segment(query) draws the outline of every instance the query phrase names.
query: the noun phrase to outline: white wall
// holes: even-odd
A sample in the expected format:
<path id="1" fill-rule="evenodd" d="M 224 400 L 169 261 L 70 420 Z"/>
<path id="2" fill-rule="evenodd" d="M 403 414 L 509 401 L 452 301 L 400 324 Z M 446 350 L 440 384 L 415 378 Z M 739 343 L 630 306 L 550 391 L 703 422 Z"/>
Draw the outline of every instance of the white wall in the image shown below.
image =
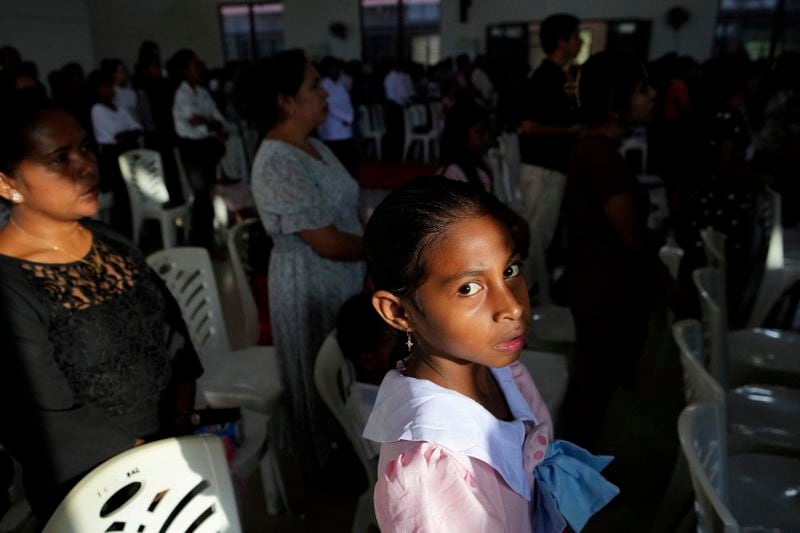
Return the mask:
<path id="1" fill-rule="evenodd" d="M 493 23 L 541 20 L 553 12 L 571 12 L 584 19 L 641 18 L 653 20 L 651 56 L 659 56 L 674 49 L 674 32 L 663 22 L 668 8 L 683 1 L 691 12 L 691 20 L 681 32 L 679 51 L 703 59 L 709 56 L 719 0 L 472 0 L 468 23 L 459 22 L 459 0 L 442 0 L 442 51 L 446 56 L 465 51 L 483 51 L 486 25 Z M 121 57 L 130 64 L 135 60 L 139 43 L 146 38 L 160 43 L 165 59 L 180 47 L 191 47 L 211 66 L 222 64 L 218 6 L 224 0 L 75 0 L 88 3 L 95 57 Z M 360 0 L 283 0 L 287 47 L 302 47 L 312 55 L 317 56 L 330 53 L 347 59 L 360 57 L 361 41 L 359 8 Z M 330 36 L 328 28 L 332 22 L 343 22 L 350 30 L 346 42 Z M 34 4 L 67 4 L 71 0 L 34 0 Z M 12 4 L 24 5 L 22 0 L 12 0 Z M 0 0 L 3 6 L 11 0 Z"/>
<path id="2" fill-rule="evenodd" d="M 286 43 L 288 47 L 297 47 L 305 49 L 309 55 L 316 56 L 331 54 L 344 59 L 360 59 L 361 53 L 360 0 L 284 0 L 284 13 L 286 28 Z M 343 22 L 349 30 L 347 40 L 343 41 L 331 36 L 328 27 L 333 22 Z"/>
<path id="3" fill-rule="evenodd" d="M 540 21 L 550 14 L 558 12 L 571 13 L 583 19 L 639 18 L 653 20 L 650 57 L 656 57 L 675 50 L 674 32 L 664 22 L 666 11 L 672 6 L 680 4 L 682 0 L 473 0 L 468 22 L 463 24 L 459 21 L 459 0 L 442 0 L 442 54 L 450 55 L 465 51 L 483 50 L 486 25 L 495 23 Z M 683 4 L 691 11 L 691 18 L 680 34 L 680 53 L 691 55 L 701 60 L 707 58 L 710 54 L 719 0 L 683 0 Z"/>
<path id="4" fill-rule="evenodd" d="M 47 84 L 47 73 L 71 61 L 78 61 L 87 70 L 93 67 L 95 60 L 91 36 L 88 10 L 86 0 L 0 0 L 0 45 L 11 45 L 19 49 L 24 60 L 32 60 L 38 65 L 42 81 Z"/>
<path id="5" fill-rule="evenodd" d="M 163 60 L 167 59 L 180 48 L 192 48 L 210 67 L 222 64 L 220 32 L 216 0 L 88 0 L 96 58 L 99 60 L 106 57 L 120 57 L 131 68 L 137 57 L 139 45 L 144 40 L 152 40 L 160 45 Z"/>
<path id="6" fill-rule="evenodd" d="M 88 0 L 96 57 L 121 57 L 130 67 L 136 59 L 139 44 L 144 40 L 152 40 L 159 43 L 164 60 L 181 47 L 191 48 L 210 66 L 217 66 L 223 63 L 218 6 L 226 0 Z M 286 46 L 303 48 L 313 55 L 333 54 L 347 59 L 360 57 L 361 42 L 358 0 L 284 0 L 284 17 Z M 346 41 L 332 38 L 327 27 L 333 22 L 342 22 L 348 27 L 349 35 Z"/>

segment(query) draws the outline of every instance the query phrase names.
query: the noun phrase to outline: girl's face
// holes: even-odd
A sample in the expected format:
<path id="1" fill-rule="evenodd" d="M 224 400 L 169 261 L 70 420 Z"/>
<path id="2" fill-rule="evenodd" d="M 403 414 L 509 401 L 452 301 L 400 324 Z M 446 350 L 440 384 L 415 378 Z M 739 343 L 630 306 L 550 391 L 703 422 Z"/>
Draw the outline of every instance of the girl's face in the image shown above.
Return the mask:
<path id="1" fill-rule="evenodd" d="M 409 323 L 419 349 L 427 357 L 458 364 L 473 363 L 490 367 L 503 367 L 515 361 L 523 348 L 530 322 L 530 307 L 526 283 L 521 274 L 521 259 L 514 249 L 510 233 L 490 215 L 463 219 L 451 227 L 441 242 L 428 251 L 426 259 L 426 278 L 413 297 L 414 303 L 406 302 L 405 307 Z"/>
<path id="2" fill-rule="evenodd" d="M 98 175 L 96 159 L 87 134 L 72 116 L 62 111 L 50 110 L 43 112 L 36 127 L 30 134 L 30 153 L 18 164 L 13 176 L 0 175 L 0 193 L 9 200 L 13 189 L 22 194 L 23 202 L 16 208 L 33 210 L 50 218 L 64 221 L 80 219 L 95 214 L 98 208 Z"/>
<path id="3" fill-rule="evenodd" d="M 305 70 L 303 82 L 295 95 L 286 98 L 286 116 L 307 125 L 312 129 L 323 123 L 327 119 L 328 106 L 327 101 L 328 93 L 320 84 L 320 77 L 316 68 L 308 61 L 305 66 Z"/>
<path id="4" fill-rule="evenodd" d="M 490 127 L 489 123 L 483 120 L 481 120 L 473 125 L 467 132 L 467 147 L 472 153 L 483 156 L 488 151 L 491 146 Z"/>

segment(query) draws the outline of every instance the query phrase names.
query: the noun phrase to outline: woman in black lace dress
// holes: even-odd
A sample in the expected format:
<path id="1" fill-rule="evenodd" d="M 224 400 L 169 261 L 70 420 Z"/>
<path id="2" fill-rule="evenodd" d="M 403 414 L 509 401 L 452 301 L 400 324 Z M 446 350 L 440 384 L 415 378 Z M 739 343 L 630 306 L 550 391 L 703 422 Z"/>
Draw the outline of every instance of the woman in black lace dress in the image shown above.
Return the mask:
<path id="1" fill-rule="evenodd" d="M 27 496 L 38 519 L 43 524 L 66 493 L 86 473 L 109 457 L 152 438 L 179 433 L 194 402 L 194 381 L 202 371 L 177 307 L 157 275 L 149 269 L 138 249 L 100 224 L 85 220 L 97 211 L 98 181 L 97 164 L 86 133 L 72 115 L 44 101 L 23 97 L 0 110 L 0 198 L 12 207 L 10 220 L 0 231 L 0 418 L 0 442 L 22 463 Z"/>

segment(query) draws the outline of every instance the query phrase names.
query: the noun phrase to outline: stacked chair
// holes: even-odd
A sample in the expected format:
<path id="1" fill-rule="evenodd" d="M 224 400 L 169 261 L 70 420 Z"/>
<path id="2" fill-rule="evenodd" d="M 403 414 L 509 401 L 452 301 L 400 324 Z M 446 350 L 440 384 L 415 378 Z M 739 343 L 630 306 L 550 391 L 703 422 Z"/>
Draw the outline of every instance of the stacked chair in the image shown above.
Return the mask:
<path id="1" fill-rule="evenodd" d="M 193 344 L 199 355 L 205 370 L 204 374 L 198 381 L 198 404 L 204 404 L 214 408 L 241 407 L 248 436 L 244 446 L 238 449 L 233 468 L 238 477 L 247 479 L 256 465 L 260 468 L 268 512 L 275 513 L 279 507 L 278 498 L 288 511 L 289 506 L 277 461 L 274 442 L 269 427 L 281 403 L 283 391 L 277 360 L 272 347 L 253 345 L 237 350 L 231 348 L 212 264 L 207 251 L 201 248 L 175 248 L 157 252 L 148 257 L 148 262 L 164 281 L 180 307 Z M 246 445 L 251 437 L 255 441 L 252 449 Z M 252 451 L 251 455 L 245 456 L 244 451 Z M 264 437 L 259 441 L 252 435 Z"/>

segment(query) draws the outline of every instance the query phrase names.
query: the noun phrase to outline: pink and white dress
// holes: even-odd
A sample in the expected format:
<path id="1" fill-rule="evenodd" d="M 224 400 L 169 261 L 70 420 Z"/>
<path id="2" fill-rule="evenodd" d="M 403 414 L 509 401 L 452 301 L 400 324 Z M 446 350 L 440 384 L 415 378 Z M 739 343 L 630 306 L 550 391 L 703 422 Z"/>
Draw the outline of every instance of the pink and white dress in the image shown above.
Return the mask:
<path id="1" fill-rule="evenodd" d="M 405 376 L 401 371 L 391 370 L 381 385 L 375 405 L 364 431 L 365 438 L 382 443 L 374 499 L 376 516 L 382 532 L 432 532 L 489 533 L 533 531 L 535 519 L 533 509 L 534 469 L 545 457 L 552 434 L 552 424 L 549 412 L 530 374 L 520 362 L 491 371 L 506 398 L 513 420 L 501 421 L 471 398 L 428 381 Z"/>

